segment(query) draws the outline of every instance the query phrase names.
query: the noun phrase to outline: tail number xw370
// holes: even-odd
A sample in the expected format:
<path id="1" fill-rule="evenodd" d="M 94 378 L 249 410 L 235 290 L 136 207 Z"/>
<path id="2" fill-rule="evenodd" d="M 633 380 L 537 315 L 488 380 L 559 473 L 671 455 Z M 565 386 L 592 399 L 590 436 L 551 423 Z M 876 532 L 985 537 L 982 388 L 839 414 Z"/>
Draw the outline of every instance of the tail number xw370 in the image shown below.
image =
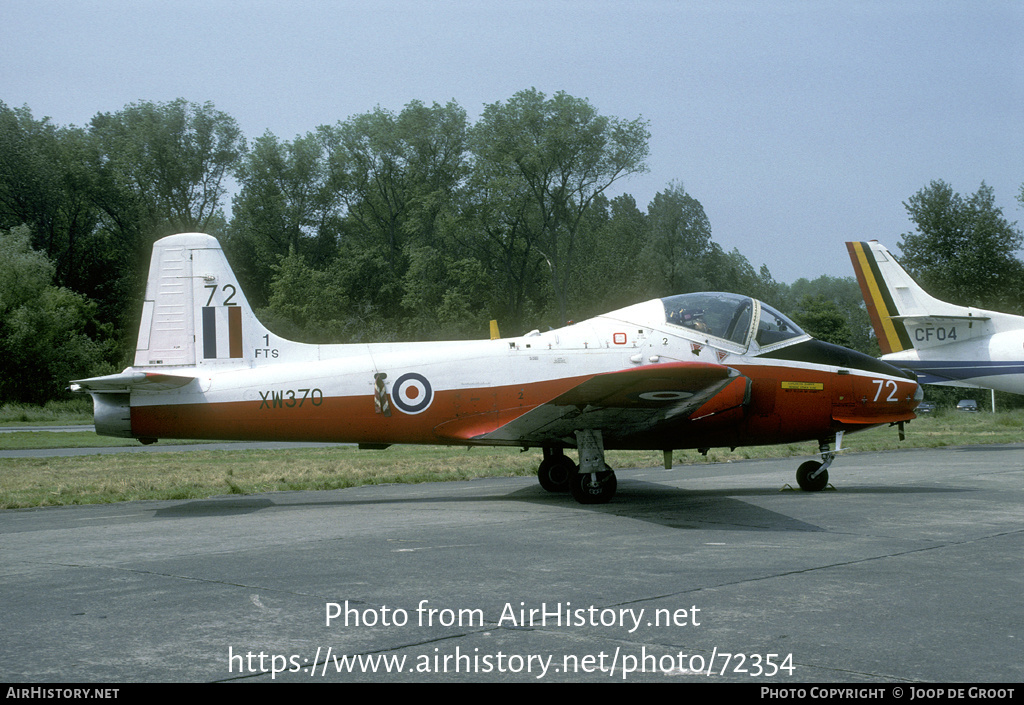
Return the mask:
<path id="1" fill-rule="evenodd" d="M 896 396 L 898 389 L 897 381 L 891 380 L 873 379 L 872 383 L 878 386 L 873 401 L 876 402 L 882 400 L 886 402 L 898 402 L 899 400 Z M 883 400 L 882 398 L 887 390 L 889 394 Z"/>
<path id="2" fill-rule="evenodd" d="M 322 389 L 314 388 L 293 390 L 276 390 L 258 391 L 262 399 L 259 409 L 292 408 L 300 407 L 307 402 L 315 406 L 321 406 L 323 399 Z"/>

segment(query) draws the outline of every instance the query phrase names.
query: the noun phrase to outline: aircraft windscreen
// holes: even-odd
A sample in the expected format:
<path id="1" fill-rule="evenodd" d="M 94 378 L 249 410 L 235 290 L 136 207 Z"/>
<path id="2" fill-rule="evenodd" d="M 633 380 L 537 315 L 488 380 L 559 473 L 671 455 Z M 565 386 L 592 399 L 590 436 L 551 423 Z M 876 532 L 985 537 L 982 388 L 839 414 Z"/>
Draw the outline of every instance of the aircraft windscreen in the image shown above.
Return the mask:
<path id="1" fill-rule="evenodd" d="M 761 303 L 761 312 L 756 337 L 756 341 L 761 348 L 777 344 L 788 339 L 807 335 L 800 327 L 787 317 L 771 307 Z"/>
<path id="2" fill-rule="evenodd" d="M 746 345 L 753 311 L 753 300 L 748 297 L 722 293 L 692 293 L 663 298 L 667 322 L 713 336 L 724 338 L 740 345 Z"/>

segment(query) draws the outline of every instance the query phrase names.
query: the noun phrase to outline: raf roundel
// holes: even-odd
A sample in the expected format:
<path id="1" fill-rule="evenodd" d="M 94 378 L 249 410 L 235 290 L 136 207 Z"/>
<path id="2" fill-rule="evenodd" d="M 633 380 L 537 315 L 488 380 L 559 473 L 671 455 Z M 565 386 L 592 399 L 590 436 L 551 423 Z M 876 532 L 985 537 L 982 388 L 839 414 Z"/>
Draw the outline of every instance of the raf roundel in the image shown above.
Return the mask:
<path id="1" fill-rule="evenodd" d="M 640 393 L 638 397 L 644 401 L 661 402 L 678 401 L 688 399 L 694 395 L 690 392 L 682 391 L 666 390 L 664 391 L 656 391 Z"/>
<path id="2" fill-rule="evenodd" d="M 425 410 L 430 406 L 433 396 L 431 385 L 423 375 L 416 373 L 406 373 L 398 378 L 393 385 L 391 395 L 393 403 L 398 409 L 407 414 L 417 414 Z"/>

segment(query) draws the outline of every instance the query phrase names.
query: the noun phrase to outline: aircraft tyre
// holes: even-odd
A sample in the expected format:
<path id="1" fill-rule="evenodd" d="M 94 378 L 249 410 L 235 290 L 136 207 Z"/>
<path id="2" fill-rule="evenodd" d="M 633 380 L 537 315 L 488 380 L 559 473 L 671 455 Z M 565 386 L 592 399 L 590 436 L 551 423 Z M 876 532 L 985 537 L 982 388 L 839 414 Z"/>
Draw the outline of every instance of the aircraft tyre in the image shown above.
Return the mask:
<path id="1" fill-rule="evenodd" d="M 547 458 L 542 461 L 538 469 L 538 479 L 541 486 L 549 492 L 569 492 L 572 477 L 577 474 L 577 465 L 566 456 L 562 455 L 552 458 Z"/>
<path id="2" fill-rule="evenodd" d="M 814 492 L 823 490 L 828 485 L 828 474 L 827 469 L 823 471 L 815 477 L 811 479 L 811 475 L 821 467 L 822 463 L 815 461 L 807 461 L 799 466 L 796 475 L 796 479 L 800 488 L 805 491 Z"/>
<path id="3" fill-rule="evenodd" d="M 606 503 L 612 499 L 617 488 L 617 480 L 614 472 L 610 468 L 605 471 L 591 474 L 578 472 L 573 475 L 570 485 L 570 491 L 574 499 L 581 504 L 599 504 Z"/>

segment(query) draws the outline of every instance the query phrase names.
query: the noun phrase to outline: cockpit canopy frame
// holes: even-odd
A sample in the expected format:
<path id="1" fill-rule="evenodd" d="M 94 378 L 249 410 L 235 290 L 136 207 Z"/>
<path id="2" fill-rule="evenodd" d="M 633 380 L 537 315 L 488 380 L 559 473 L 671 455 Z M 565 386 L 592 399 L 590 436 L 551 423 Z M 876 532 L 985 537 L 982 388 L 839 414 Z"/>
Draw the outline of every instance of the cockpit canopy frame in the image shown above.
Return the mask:
<path id="1" fill-rule="evenodd" d="M 750 297 L 722 292 L 697 292 L 661 298 L 665 311 L 666 323 L 707 337 L 707 342 L 728 350 L 756 353 L 785 346 L 810 338 L 796 323 L 772 307 Z"/>

